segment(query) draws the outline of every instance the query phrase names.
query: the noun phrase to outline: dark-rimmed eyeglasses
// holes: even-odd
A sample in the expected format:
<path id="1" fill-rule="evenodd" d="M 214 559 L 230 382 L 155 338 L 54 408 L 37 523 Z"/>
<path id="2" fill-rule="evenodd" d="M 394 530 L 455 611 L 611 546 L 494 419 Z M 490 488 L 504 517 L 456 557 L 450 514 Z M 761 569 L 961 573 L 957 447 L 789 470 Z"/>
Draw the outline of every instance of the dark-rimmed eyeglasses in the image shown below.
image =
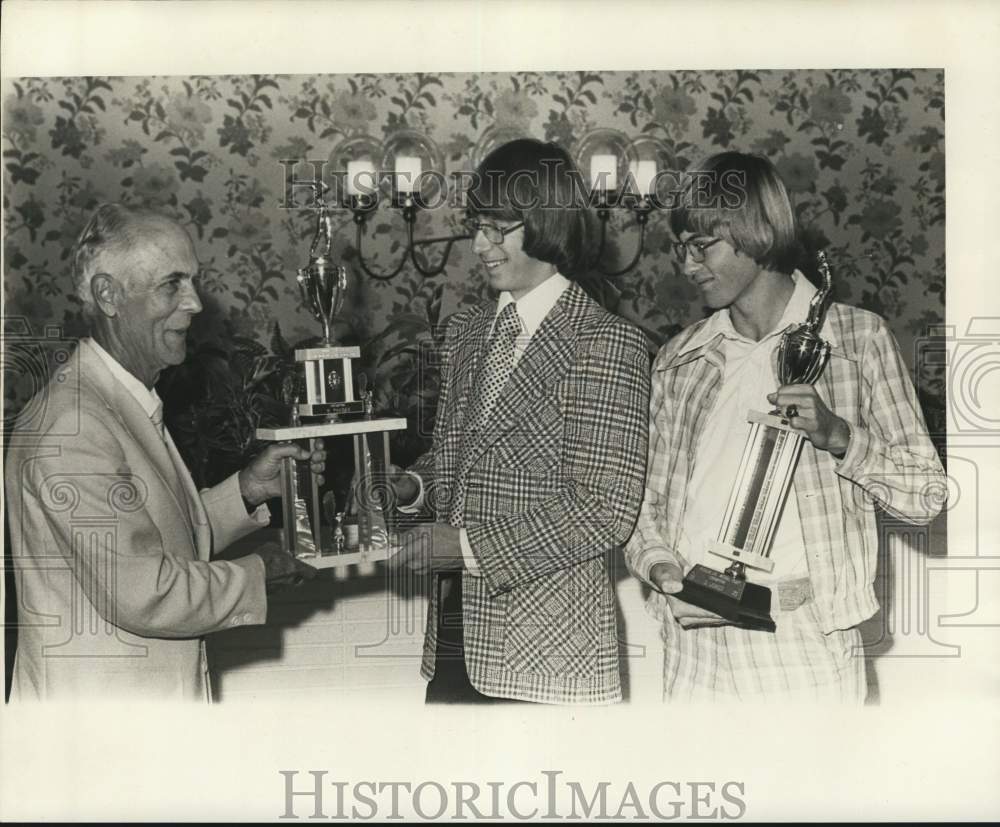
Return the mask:
<path id="1" fill-rule="evenodd" d="M 490 223 L 479 221 L 473 218 L 466 218 L 462 220 L 462 224 L 466 232 L 474 238 L 478 232 L 482 232 L 487 241 L 493 244 L 498 245 L 502 244 L 506 235 L 520 228 L 524 225 L 523 221 L 517 223 L 511 226 L 503 227 Z"/>
<path id="2" fill-rule="evenodd" d="M 672 242 L 672 248 L 678 260 L 683 264 L 686 260 L 688 253 L 696 264 L 704 262 L 706 255 L 706 250 L 710 247 L 720 242 L 722 239 L 718 238 L 714 238 L 706 241 L 694 240 Z"/>

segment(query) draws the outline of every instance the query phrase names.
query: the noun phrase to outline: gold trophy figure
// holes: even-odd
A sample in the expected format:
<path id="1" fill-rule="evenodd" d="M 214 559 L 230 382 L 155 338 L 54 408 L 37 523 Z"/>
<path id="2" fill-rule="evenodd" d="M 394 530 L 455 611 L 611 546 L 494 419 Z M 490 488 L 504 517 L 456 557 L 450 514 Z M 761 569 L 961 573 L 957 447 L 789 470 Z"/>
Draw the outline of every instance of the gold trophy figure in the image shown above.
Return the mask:
<path id="1" fill-rule="evenodd" d="M 731 561 L 723 573 L 702 565 L 695 565 L 685 577 L 682 590 L 676 597 L 717 614 L 738 626 L 774 632 L 776 626 L 770 614 L 771 592 L 766 586 L 746 581 L 746 567 L 770 573 L 775 563 L 770 558 L 770 548 L 782 509 L 791 487 L 794 471 L 806 437 L 792 428 L 783 411 L 776 409 L 766 413 L 751 410 L 747 417 L 751 427 L 718 537 L 709 547 L 709 552 Z M 830 345 L 819 336 L 833 283 L 825 255 L 821 250 L 816 256 L 823 284 L 811 301 L 806 322 L 783 334 L 777 353 L 777 374 L 781 384 L 813 384 L 821 374 L 829 359 Z"/>

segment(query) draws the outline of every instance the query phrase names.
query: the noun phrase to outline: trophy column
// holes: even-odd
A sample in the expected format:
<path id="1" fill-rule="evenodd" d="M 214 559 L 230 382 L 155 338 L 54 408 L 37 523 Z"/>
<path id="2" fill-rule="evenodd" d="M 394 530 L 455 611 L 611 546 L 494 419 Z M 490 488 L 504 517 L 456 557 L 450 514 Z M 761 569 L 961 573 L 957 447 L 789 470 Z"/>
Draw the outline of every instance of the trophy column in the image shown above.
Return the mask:
<path id="1" fill-rule="evenodd" d="M 389 432 L 406 429 L 406 419 L 399 417 L 373 417 L 369 400 L 342 399 L 331 401 L 325 389 L 340 384 L 317 380 L 307 386 L 308 400 L 296 407 L 292 425 L 278 428 L 257 428 L 256 438 L 268 442 L 309 439 L 311 444 L 320 439 L 350 436 L 354 442 L 354 464 L 359 517 L 358 551 L 344 552 L 335 539 L 335 526 L 323 524 L 323 503 L 316 478 L 310 473 L 308 482 L 312 519 L 306 519 L 302 486 L 295 460 L 286 458 L 281 470 L 283 528 L 282 547 L 289 553 L 316 568 L 337 568 L 386 559 L 395 551 L 392 541 L 392 516 L 379 494 L 378 463 L 382 472 L 389 466 Z M 306 363 L 307 376 L 332 376 L 323 364 L 331 360 L 341 360 L 341 375 L 351 376 L 350 359 L 356 357 L 357 348 L 316 348 L 296 352 L 296 358 Z M 373 453 L 368 442 L 368 434 L 382 434 L 381 450 Z M 293 421 L 301 416 L 322 416 L 324 421 L 308 423 Z M 353 396 L 353 383 L 344 383 L 341 395 Z M 377 522 L 385 525 L 384 532 L 375 531 Z M 377 452 L 378 462 L 372 457 Z"/>
<path id="2" fill-rule="evenodd" d="M 731 560 L 769 573 L 775 565 L 769 556 L 771 544 L 782 508 L 791 486 L 794 470 L 802 448 L 804 436 L 792 429 L 788 419 L 777 415 L 750 411 L 747 417 L 752 426 L 723 521 L 719 537 L 710 547 L 711 552 Z"/>
<path id="3" fill-rule="evenodd" d="M 723 573 L 706 566 L 696 564 L 684 579 L 684 589 L 677 596 L 681 599 L 710 610 L 738 625 L 765 631 L 775 631 L 775 624 L 770 614 L 771 596 L 769 588 L 746 581 L 745 571 L 747 567 L 770 573 L 775 566 L 770 556 L 770 548 L 782 509 L 791 487 L 795 468 L 803 445 L 804 437 L 790 428 L 788 420 L 777 415 L 750 411 L 748 417 L 751 428 L 717 540 L 710 543 L 709 552 L 731 561 Z"/>

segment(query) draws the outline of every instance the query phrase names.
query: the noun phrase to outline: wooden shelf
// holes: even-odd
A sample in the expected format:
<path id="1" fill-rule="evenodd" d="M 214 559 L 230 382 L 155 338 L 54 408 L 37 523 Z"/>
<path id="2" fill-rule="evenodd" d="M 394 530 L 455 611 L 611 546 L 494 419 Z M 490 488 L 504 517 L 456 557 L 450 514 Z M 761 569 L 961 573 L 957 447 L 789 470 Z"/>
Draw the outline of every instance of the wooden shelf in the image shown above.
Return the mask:
<path id="1" fill-rule="evenodd" d="M 320 423 L 272 428 L 258 428 L 255 433 L 256 438 L 263 441 L 279 441 L 336 436 L 343 436 L 401 430 L 407 429 L 407 420 L 403 418 L 394 418 L 388 417 L 329 423 Z"/>

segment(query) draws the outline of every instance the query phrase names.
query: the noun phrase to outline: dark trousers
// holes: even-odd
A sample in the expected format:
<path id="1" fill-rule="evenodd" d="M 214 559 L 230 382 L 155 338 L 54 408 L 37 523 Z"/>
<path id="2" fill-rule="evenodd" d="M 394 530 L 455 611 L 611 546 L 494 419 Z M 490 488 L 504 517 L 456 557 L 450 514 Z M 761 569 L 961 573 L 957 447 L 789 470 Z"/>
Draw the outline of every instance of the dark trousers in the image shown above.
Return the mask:
<path id="1" fill-rule="evenodd" d="M 473 704 L 513 702 L 513 699 L 491 697 L 478 692 L 471 683 L 465 664 L 464 631 L 462 612 L 462 572 L 448 572 L 437 576 L 435 586 L 439 591 L 439 610 L 437 626 L 437 643 L 434 678 L 426 686 L 425 704 L 449 704 L 464 703 Z"/>

